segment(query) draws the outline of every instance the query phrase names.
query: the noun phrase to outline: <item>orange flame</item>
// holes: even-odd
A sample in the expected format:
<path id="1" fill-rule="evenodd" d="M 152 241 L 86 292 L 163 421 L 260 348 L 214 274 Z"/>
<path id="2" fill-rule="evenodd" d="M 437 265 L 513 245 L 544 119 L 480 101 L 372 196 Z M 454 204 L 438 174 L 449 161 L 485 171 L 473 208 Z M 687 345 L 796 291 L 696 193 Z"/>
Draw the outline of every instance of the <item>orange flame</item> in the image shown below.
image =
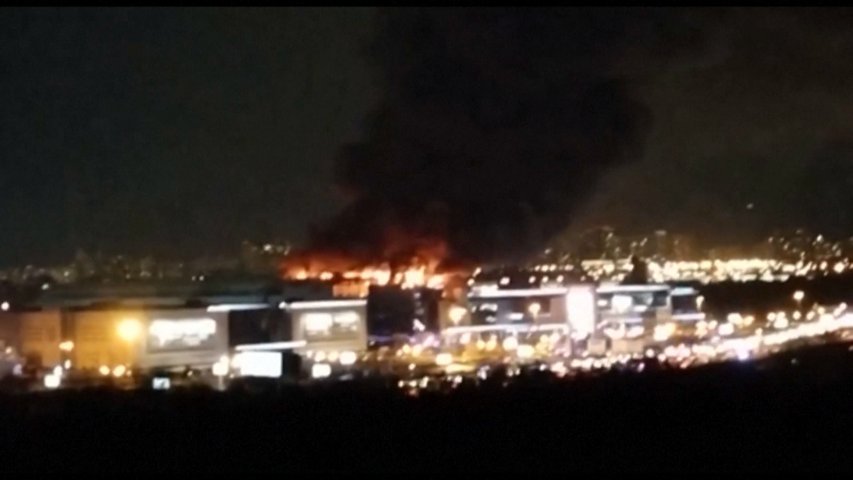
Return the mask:
<path id="1" fill-rule="evenodd" d="M 440 271 L 440 266 L 447 256 L 447 250 L 442 241 L 431 244 L 419 245 L 414 254 L 410 256 L 407 262 L 398 262 L 393 268 L 388 261 L 361 261 L 356 257 L 337 252 L 326 252 L 310 251 L 294 254 L 285 261 L 282 271 L 285 278 L 301 280 L 313 279 L 325 281 L 336 281 L 340 284 L 349 284 L 349 287 L 341 287 L 340 291 L 350 295 L 355 291 L 364 292 L 371 286 L 398 285 L 405 289 L 425 287 L 435 289 L 444 289 L 450 273 Z"/>

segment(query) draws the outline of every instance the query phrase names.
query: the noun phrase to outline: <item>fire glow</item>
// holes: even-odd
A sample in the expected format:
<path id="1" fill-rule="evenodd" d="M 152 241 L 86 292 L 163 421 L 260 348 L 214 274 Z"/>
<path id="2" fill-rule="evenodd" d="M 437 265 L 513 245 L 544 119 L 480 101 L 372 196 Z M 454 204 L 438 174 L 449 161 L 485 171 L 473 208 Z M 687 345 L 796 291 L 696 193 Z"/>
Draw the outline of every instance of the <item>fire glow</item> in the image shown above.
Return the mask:
<path id="1" fill-rule="evenodd" d="M 342 296 L 364 296 L 369 286 L 398 286 L 405 289 L 423 288 L 438 289 L 445 289 L 453 275 L 467 276 L 468 271 L 451 272 L 440 267 L 443 259 L 442 255 L 414 255 L 406 261 L 390 262 L 383 258 L 366 261 L 351 257 L 313 252 L 307 252 L 286 260 L 282 270 L 285 278 L 297 280 L 316 280 L 334 283 Z"/>
<path id="2" fill-rule="evenodd" d="M 449 249 L 445 239 L 437 237 L 413 237 L 394 232 L 383 234 L 376 244 L 362 248 L 323 244 L 316 245 L 294 253 L 285 258 L 281 271 L 284 278 L 296 280 L 315 280 L 333 283 L 333 295 L 341 297 L 366 297 L 370 287 L 397 286 L 404 289 L 426 288 L 444 291 L 452 296 L 457 280 L 464 281 L 472 272 L 473 266 L 456 258 Z"/>
<path id="3" fill-rule="evenodd" d="M 385 286 L 390 285 L 398 285 L 406 289 L 425 287 L 435 289 L 442 289 L 446 286 L 447 274 L 431 272 L 424 266 L 410 266 L 402 270 L 395 271 L 386 265 L 376 267 L 372 266 L 365 267 L 359 270 L 347 270 L 340 272 L 335 272 L 328 270 L 323 270 L 319 272 L 309 270 L 304 268 L 285 273 L 286 278 L 301 280 L 339 281 L 361 283 L 367 285 Z"/>

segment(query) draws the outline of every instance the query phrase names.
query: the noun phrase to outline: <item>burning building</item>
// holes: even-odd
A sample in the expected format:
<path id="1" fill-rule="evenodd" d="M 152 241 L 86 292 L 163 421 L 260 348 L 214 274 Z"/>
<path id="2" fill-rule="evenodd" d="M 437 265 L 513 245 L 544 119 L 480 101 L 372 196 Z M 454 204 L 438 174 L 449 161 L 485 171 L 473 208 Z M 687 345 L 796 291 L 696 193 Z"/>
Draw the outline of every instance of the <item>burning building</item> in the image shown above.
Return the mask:
<path id="1" fill-rule="evenodd" d="M 603 174 L 639 155 L 648 125 L 648 110 L 635 98 L 627 80 L 615 72 L 623 53 L 637 44 L 629 36 L 646 32 L 632 29 L 639 19 L 629 13 L 593 10 L 547 11 L 410 9 L 379 12 L 376 33 L 368 52 L 384 96 L 369 118 L 361 141 L 341 148 L 335 170 L 335 183 L 347 202 L 341 212 L 311 232 L 308 248 L 291 256 L 285 269 L 291 278 L 332 278 L 336 273 L 351 279 L 369 277 L 372 284 L 440 286 L 442 275 L 460 265 L 475 265 L 496 260 L 516 262 L 527 258 L 563 228 Z M 514 42 L 495 41 L 510 37 Z"/>
<path id="2" fill-rule="evenodd" d="M 649 111 L 636 96 L 624 56 L 630 54 L 633 65 L 658 64 L 684 53 L 670 48 L 662 59 L 659 46 L 693 33 L 690 22 L 680 22 L 680 13 L 656 12 L 645 17 L 619 10 L 490 10 L 397 9 L 379 11 L 375 36 L 367 51 L 383 96 L 367 120 L 361 140 L 340 148 L 333 179 L 346 204 L 340 212 L 312 230 L 306 247 L 288 256 L 282 269 L 286 278 L 317 279 L 333 282 L 338 297 L 366 297 L 374 286 L 378 301 L 390 294 L 384 287 L 442 289 L 445 300 L 455 302 L 454 277 L 466 278 L 476 265 L 493 263 L 522 264 L 571 221 L 577 207 L 587 199 L 600 178 L 612 169 L 640 156 L 650 121 Z M 402 324 L 425 321 L 412 311 L 411 301 L 400 301 L 400 307 L 388 307 Z M 671 29 L 662 32 L 658 16 L 666 16 Z M 390 325 L 380 314 L 372 324 Z"/>

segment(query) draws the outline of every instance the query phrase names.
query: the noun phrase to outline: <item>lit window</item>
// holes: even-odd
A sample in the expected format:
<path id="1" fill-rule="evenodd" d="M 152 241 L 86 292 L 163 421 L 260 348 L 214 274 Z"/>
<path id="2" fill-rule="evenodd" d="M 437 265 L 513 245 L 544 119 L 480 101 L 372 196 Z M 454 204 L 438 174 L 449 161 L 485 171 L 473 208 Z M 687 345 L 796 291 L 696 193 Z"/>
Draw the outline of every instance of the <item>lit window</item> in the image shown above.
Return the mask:
<path id="1" fill-rule="evenodd" d="M 633 304 L 633 300 L 631 296 L 625 295 L 614 295 L 612 298 L 612 307 L 615 313 L 623 313 L 628 312 Z"/>
<path id="2" fill-rule="evenodd" d="M 332 315 L 328 313 L 307 313 L 303 315 L 303 320 L 306 331 L 312 334 L 323 333 L 328 332 L 331 328 L 333 320 Z"/>
<path id="3" fill-rule="evenodd" d="M 166 349 L 197 348 L 205 345 L 216 333 L 216 321 L 209 318 L 198 318 L 194 319 L 184 319 L 176 320 L 156 319 L 152 321 L 149 327 L 149 346 L 158 349 Z"/>
<path id="4" fill-rule="evenodd" d="M 347 311 L 345 312 L 337 313 L 334 317 L 334 323 L 343 327 L 348 328 L 353 328 L 357 327 L 360 317 L 358 313 L 351 311 Z"/>

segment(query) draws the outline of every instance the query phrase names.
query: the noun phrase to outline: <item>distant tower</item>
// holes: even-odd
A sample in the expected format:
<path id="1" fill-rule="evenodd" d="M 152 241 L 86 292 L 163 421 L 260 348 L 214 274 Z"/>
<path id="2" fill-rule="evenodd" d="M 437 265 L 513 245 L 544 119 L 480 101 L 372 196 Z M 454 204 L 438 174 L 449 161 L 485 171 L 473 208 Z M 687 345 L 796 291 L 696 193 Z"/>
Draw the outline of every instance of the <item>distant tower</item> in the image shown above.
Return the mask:
<path id="1" fill-rule="evenodd" d="M 689 260 L 693 258 L 695 254 L 692 239 L 685 235 L 673 235 L 672 248 L 673 259 L 678 260 Z"/>

